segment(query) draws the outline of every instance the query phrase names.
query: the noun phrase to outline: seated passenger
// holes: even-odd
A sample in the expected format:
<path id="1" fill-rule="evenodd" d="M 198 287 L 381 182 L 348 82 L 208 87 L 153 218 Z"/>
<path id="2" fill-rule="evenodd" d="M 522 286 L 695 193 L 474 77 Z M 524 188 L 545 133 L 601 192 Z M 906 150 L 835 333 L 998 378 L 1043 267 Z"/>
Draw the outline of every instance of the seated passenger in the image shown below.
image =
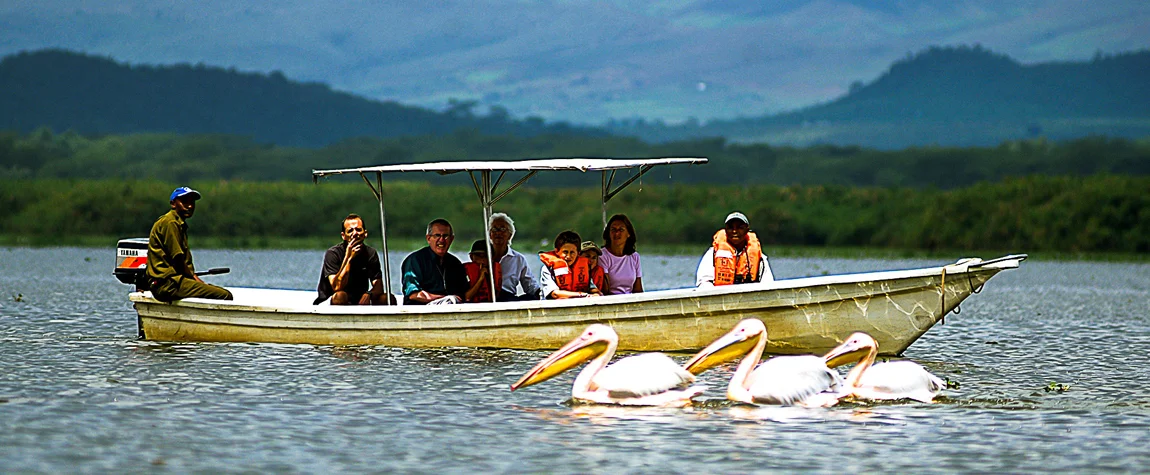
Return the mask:
<path id="1" fill-rule="evenodd" d="M 468 288 L 466 273 L 461 262 L 448 252 L 454 237 L 452 227 L 447 220 L 440 218 L 429 223 L 426 232 L 427 246 L 408 255 L 402 263 L 402 286 L 404 297 L 404 304 L 448 304 L 461 303 Z"/>
<path id="2" fill-rule="evenodd" d="M 580 247 L 580 256 L 587 260 L 590 270 L 591 284 L 591 292 L 589 293 L 604 295 L 604 290 L 608 288 L 608 277 L 603 267 L 599 265 L 599 259 L 602 253 L 599 247 L 592 241 L 583 241 Z"/>
<path id="3" fill-rule="evenodd" d="M 530 271 L 530 266 L 526 257 L 510 247 L 516 232 L 514 221 L 505 213 L 494 213 L 489 220 L 489 237 L 491 246 L 492 260 L 500 264 L 502 272 L 502 278 L 497 286 L 499 290 L 498 301 L 531 300 L 538 300 L 540 296 L 539 284 L 534 275 Z M 523 293 L 517 294 L 520 287 Z"/>
<path id="4" fill-rule="evenodd" d="M 468 280 L 469 289 L 464 296 L 466 302 L 472 303 L 487 302 L 492 302 L 489 263 L 486 241 L 478 240 L 473 243 L 469 256 L 472 262 L 465 263 L 464 267 Z M 497 262 L 494 266 L 495 281 L 499 283 L 501 276 L 501 265 Z"/>
<path id="5" fill-rule="evenodd" d="M 355 214 L 349 214 L 341 223 L 341 234 L 342 242 L 328 249 L 325 253 L 317 289 L 318 295 L 313 304 L 320 304 L 330 299 L 330 305 L 382 305 L 387 303 L 382 278 L 381 263 L 376 250 L 363 242 L 368 235 L 361 217 Z M 372 288 L 369 293 L 369 282 Z"/>
<path id="6" fill-rule="evenodd" d="M 542 263 L 540 283 L 542 298 L 547 299 L 559 299 L 589 297 L 591 289 L 590 269 L 587 261 L 579 256 L 580 236 L 573 231 L 568 230 L 560 233 L 555 240 L 555 250 L 538 254 Z"/>
<path id="7" fill-rule="evenodd" d="M 603 293 L 611 295 L 618 294 L 639 293 L 643 291 L 640 256 L 635 247 L 636 235 L 633 225 L 627 216 L 622 214 L 616 214 L 609 219 L 603 231 L 603 253 L 599 260 L 609 278 L 609 285 Z"/>
<path id="8" fill-rule="evenodd" d="M 168 302 L 185 298 L 198 298 L 232 300 L 234 295 L 225 288 L 205 283 L 196 275 L 188 239 L 186 220 L 192 217 L 196 208 L 196 201 L 202 197 L 200 193 L 187 187 L 178 187 L 170 195 L 170 206 L 171 210 L 157 219 L 150 230 L 145 271 L 149 281 L 149 288 L 157 300 Z"/>
<path id="9" fill-rule="evenodd" d="M 749 231 L 749 221 L 743 213 L 733 212 L 726 217 L 724 229 L 717 231 L 713 238 L 712 246 L 706 251 L 699 264 L 697 271 L 697 287 L 708 287 L 712 286 L 770 281 L 774 280 L 767 258 L 762 252 L 756 233 Z"/>

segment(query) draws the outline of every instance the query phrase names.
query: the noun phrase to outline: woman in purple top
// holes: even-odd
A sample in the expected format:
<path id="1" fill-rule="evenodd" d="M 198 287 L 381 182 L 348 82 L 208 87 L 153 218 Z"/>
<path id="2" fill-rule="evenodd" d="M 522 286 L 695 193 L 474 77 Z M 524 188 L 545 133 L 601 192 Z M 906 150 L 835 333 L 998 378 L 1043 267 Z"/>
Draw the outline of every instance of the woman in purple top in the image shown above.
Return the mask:
<path id="1" fill-rule="evenodd" d="M 603 233 L 604 242 L 602 255 L 599 259 L 599 264 L 606 270 L 608 284 L 606 294 L 618 294 L 639 293 L 643 291 L 641 266 L 639 253 L 635 249 L 636 237 L 633 225 L 627 216 L 622 214 L 616 214 L 609 219 Z"/>

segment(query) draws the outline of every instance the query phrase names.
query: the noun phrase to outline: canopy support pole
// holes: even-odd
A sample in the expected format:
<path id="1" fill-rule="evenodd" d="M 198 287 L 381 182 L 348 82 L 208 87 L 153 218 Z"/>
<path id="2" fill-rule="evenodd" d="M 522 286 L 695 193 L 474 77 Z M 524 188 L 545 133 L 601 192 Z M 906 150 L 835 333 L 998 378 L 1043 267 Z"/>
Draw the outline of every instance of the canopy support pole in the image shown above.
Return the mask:
<path id="1" fill-rule="evenodd" d="M 491 172 L 487 170 L 480 171 L 481 177 L 480 182 L 476 182 L 475 176 L 473 172 L 468 172 L 481 202 L 483 209 L 483 240 L 485 244 L 486 252 L 488 259 L 489 284 L 492 298 L 492 302 L 497 302 L 498 298 L 494 272 L 495 266 L 491 245 L 489 238 L 490 234 L 490 220 L 492 213 L 492 207 L 494 203 L 498 198 L 493 199 L 494 189 L 491 179 Z M 496 179 L 496 184 L 502 179 L 503 173 Z M 527 180 L 525 178 L 519 181 L 515 186 Z"/>
<path id="2" fill-rule="evenodd" d="M 607 224 L 607 202 L 616 195 L 632 183 L 640 178 L 654 166 L 652 165 L 639 166 L 639 173 L 625 181 L 612 191 L 611 188 L 611 183 L 614 179 L 616 170 L 610 170 L 610 177 L 608 177 L 607 170 L 602 171 L 601 202 L 602 207 L 601 211 L 604 228 Z"/>
<path id="3" fill-rule="evenodd" d="M 381 240 L 383 284 L 386 295 L 386 301 L 385 305 L 391 305 L 391 295 L 390 263 L 387 244 L 386 233 L 386 217 L 382 189 L 382 172 L 376 172 L 376 185 L 374 186 L 364 173 L 360 173 L 361 177 L 369 187 L 377 199 L 379 207 L 381 231 Z"/>

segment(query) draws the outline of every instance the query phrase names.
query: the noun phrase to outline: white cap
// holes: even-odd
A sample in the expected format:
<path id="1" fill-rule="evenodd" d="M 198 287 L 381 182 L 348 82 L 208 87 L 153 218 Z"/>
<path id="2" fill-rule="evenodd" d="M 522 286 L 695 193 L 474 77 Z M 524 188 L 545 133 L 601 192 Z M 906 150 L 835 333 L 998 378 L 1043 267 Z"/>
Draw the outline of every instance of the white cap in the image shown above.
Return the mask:
<path id="1" fill-rule="evenodd" d="M 749 221 L 746 216 L 742 213 L 736 211 L 729 214 L 724 221 L 724 224 L 736 219 L 745 222 L 749 227 Z"/>

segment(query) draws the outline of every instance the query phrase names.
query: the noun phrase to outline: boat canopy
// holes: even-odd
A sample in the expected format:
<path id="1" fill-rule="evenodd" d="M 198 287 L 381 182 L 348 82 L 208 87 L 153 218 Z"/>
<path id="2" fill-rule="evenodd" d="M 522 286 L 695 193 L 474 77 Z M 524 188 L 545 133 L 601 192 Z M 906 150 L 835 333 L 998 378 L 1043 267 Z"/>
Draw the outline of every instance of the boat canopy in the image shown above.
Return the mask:
<path id="1" fill-rule="evenodd" d="M 483 228 L 485 237 L 490 235 L 489 225 L 493 205 L 540 171 L 569 171 L 590 172 L 597 171 L 602 173 L 601 212 L 605 226 L 607 218 L 607 202 L 614 196 L 655 166 L 682 164 L 705 164 L 709 160 L 699 157 L 665 157 L 661 158 L 553 158 L 501 161 L 458 161 L 400 164 L 312 171 L 313 181 L 318 183 L 319 178 L 332 175 L 358 174 L 371 189 L 379 204 L 382 243 L 384 286 L 391 293 L 390 270 L 387 247 L 386 218 L 383 192 L 382 177 L 383 173 L 428 172 L 446 175 L 462 172 L 468 173 L 475 188 L 483 210 Z M 637 168 L 638 172 L 616 187 L 611 188 L 617 170 Z M 499 183 L 507 172 L 524 172 L 524 176 L 497 193 Z M 493 274 L 490 283 L 493 300 L 497 294 Z M 486 238 L 487 252 L 491 256 L 490 242 Z M 375 184 L 368 177 L 369 173 L 375 175 Z M 492 172 L 499 172 L 498 176 L 492 181 Z"/>
<path id="2" fill-rule="evenodd" d="M 430 172 L 446 175 L 461 172 L 496 171 L 544 171 L 548 170 L 591 171 L 606 171 L 630 168 L 677 164 L 707 164 L 707 158 L 642 158 L 626 159 L 604 158 L 556 158 L 509 161 L 457 161 L 390 165 L 328 170 L 313 170 L 313 179 L 329 175 L 356 173 Z"/>

